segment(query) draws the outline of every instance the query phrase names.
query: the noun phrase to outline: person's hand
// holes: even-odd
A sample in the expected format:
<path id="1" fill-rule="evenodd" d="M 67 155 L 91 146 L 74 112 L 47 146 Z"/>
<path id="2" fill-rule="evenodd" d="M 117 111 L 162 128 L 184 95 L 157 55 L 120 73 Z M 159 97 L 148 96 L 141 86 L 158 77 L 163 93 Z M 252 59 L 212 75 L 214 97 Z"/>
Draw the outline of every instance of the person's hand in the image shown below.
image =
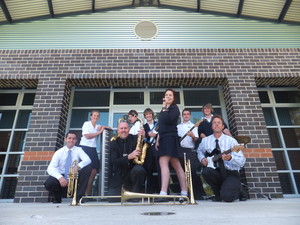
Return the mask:
<path id="1" fill-rule="evenodd" d="M 139 133 L 141 136 L 145 136 L 145 131 L 142 127 L 139 131 Z"/>
<path id="2" fill-rule="evenodd" d="M 155 137 L 157 134 L 152 131 L 151 131 L 147 134 L 151 137 Z"/>
<path id="3" fill-rule="evenodd" d="M 141 154 L 140 150 L 136 150 L 138 149 L 135 150 L 128 155 L 128 159 L 130 160 L 131 159 L 139 158 L 137 157 Z"/>
<path id="4" fill-rule="evenodd" d="M 188 131 L 187 134 L 189 136 L 193 138 L 194 137 L 195 137 L 194 133 L 192 131 Z"/>
<path id="5" fill-rule="evenodd" d="M 208 162 L 206 158 L 203 158 L 201 161 L 201 162 L 203 166 L 207 166 L 208 164 Z"/>
<path id="6" fill-rule="evenodd" d="M 231 158 L 231 154 L 223 154 L 222 157 L 223 161 L 227 161 L 231 160 L 232 156 Z"/>
<path id="7" fill-rule="evenodd" d="M 159 143 L 158 140 L 155 144 L 155 148 L 157 152 L 159 149 Z"/>
<path id="8" fill-rule="evenodd" d="M 59 182 L 61 186 L 62 187 L 66 187 L 68 183 L 66 179 L 64 177 L 60 177 L 62 178 L 59 178 Z"/>

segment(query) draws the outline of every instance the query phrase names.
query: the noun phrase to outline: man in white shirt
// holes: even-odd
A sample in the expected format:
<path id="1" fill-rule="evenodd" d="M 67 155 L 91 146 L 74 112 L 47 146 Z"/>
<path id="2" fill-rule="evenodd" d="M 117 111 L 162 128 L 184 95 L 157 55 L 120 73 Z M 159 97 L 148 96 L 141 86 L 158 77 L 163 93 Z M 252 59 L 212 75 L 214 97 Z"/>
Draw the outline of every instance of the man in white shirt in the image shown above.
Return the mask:
<path id="1" fill-rule="evenodd" d="M 66 136 L 65 141 L 66 145 L 55 152 L 50 163 L 46 172 L 50 175 L 44 184 L 46 189 L 54 194 L 54 199 L 53 203 L 61 203 L 61 198 L 67 188 L 68 183 L 67 178 L 68 172 L 67 167 L 68 161 L 75 162 L 73 161 L 77 160 L 78 164 L 74 169 L 75 174 L 78 170 L 79 175 L 78 180 L 78 187 L 76 199 L 77 203 L 83 195 L 85 191 L 89 178 L 92 169 L 90 165 L 91 161 L 88 155 L 79 147 L 75 146 L 76 140 L 77 142 L 76 134 L 69 132 Z"/>
<path id="2" fill-rule="evenodd" d="M 185 138 L 180 142 L 183 152 L 186 153 L 186 158 L 190 160 L 191 166 L 192 184 L 193 186 L 194 196 L 196 200 L 202 200 L 203 198 L 206 194 L 203 188 L 203 186 L 202 182 L 200 178 L 197 174 L 197 169 L 200 165 L 200 164 L 197 158 L 197 154 L 195 148 L 195 142 L 199 139 L 198 134 L 197 128 L 195 128 L 190 131 L 190 130 L 194 125 L 190 120 L 191 116 L 191 112 L 187 109 L 183 109 L 182 114 L 183 122 L 177 125 L 178 133 L 178 137 L 182 137 L 186 134 L 187 134 Z"/>
<path id="3" fill-rule="evenodd" d="M 246 160 L 241 150 L 243 147 L 238 145 L 238 142 L 233 138 L 223 133 L 224 125 L 224 120 L 219 116 L 214 116 L 212 120 L 212 129 L 214 133 L 209 136 L 204 138 L 197 149 L 199 161 L 203 164 L 204 168 L 202 174 L 202 175 L 206 181 L 211 187 L 215 195 L 215 201 L 219 201 L 232 202 L 239 198 L 241 202 L 247 200 L 244 195 L 241 188 L 241 183 L 239 171 L 244 165 Z M 214 164 L 213 156 L 222 154 L 220 158 Z M 232 150 L 228 154 L 227 150 Z"/>
<path id="4" fill-rule="evenodd" d="M 133 125 L 132 126 L 130 129 L 129 134 L 136 135 L 138 134 L 140 129 L 141 129 L 141 123 L 138 119 L 138 115 L 137 111 L 133 110 L 130 110 L 128 114 L 128 118 L 129 122 Z"/>

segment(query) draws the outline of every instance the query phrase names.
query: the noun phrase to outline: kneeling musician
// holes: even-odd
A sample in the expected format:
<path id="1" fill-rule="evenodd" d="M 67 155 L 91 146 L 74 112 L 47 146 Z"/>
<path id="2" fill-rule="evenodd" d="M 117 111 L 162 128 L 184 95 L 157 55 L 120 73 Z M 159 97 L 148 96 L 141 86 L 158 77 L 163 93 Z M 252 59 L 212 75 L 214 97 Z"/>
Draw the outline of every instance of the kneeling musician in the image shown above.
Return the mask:
<path id="1" fill-rule="evenodd" d="M 118 125 L 117 131 L 118 137 L 110 142 L 110 175 L 108 196 L 120 196 L 121 194 L 122 188 L 129 191 L 136 192 L 142 192 L 142 188 L 145 182 L 146 175 L 146 171 L 141 163 L 137 163 L 138 158 L 142 155 L 142 149 L 137 149 L 137 144 L 139 140 L 143 141 L 142 137 L 145 133 L 142 128 L 139 135 L 135 135 L 129 134 L 129 124 L 125 121 L 121 121 Z"/>
<path id="2" fill-rule="evenodd" d="M 76 194 L 76 202 L 78 203 L 80 199 L 83 195 L 87 186 L 90 174 L 92 169 L 90 165 L 91 161 L 88 155 L 83 151 L 81 147 L 74 146 L 77 140 L 76 134 L 69 132 L 66 136 L 65 140 L 66 144 L 65 146 L 55 152 L 50 163 L 46 172 L 50 175 L 44 183 L 45 187 L 48 191 L 53 193 L 54 197 L 53 203 L 61 203 L 61 199 L 64 194 L 67 190 L 68 184 L 68 175 L 71 169 L 73 174 L 78 174 L 78 190 L 77 187 L 73 187 L 77 189 Z M 70 168 L 75 161 L 79 162 L 74 168 Z"/>

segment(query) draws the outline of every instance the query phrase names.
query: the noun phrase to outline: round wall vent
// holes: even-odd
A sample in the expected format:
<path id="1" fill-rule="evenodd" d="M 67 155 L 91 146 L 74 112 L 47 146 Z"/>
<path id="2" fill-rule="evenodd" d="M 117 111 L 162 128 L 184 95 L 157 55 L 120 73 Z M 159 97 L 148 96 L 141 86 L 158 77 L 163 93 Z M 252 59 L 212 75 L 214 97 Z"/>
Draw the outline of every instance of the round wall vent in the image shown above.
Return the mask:
<path id="1" fill-rule="evenodd" d="M 157 25 L 153 22 L 148 20 L 142 20 L 137 23 L 134 28 L 134 32 L 137 37 L 142 40 L 150 40 L 154 39 L 157 35 L 158 33 L 158 29 Z"/>

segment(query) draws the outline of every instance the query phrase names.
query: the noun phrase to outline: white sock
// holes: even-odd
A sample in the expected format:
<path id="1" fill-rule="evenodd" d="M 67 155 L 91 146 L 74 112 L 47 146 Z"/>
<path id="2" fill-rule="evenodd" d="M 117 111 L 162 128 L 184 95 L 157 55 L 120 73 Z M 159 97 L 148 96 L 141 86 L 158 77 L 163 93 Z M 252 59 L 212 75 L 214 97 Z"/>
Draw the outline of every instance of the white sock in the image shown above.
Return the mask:
<path id="1" fill-rule="evenodd" d="M 167 195 L 167 192 L 161 191 L 160 190 L 160 195 Z"/>
<path id="2" fill-rule="evenodd" d="M 187 191 L 181 191 L 181 195 L 184 196 L 188 196 L 188 195 Z"/>

